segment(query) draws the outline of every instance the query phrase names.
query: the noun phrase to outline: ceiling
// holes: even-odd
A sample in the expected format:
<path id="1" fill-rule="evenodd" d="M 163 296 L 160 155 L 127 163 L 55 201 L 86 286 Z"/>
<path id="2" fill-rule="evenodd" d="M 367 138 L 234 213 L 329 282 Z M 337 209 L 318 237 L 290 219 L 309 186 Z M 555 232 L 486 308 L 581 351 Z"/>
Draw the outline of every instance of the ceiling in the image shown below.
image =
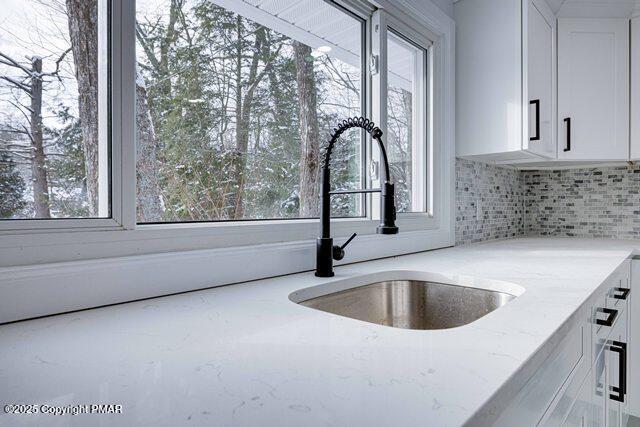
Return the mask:
<path id="1" fill-rule="evenodd" d="M 274 30 L 293 39 L 304 43 L 314 49 L 324 48 L 328 51 L 327 55 L 357 68 L 362 66 L 361 54 L 362 48 L 362 40 L 361 21 L 325 2 L 317 0 L 209 0 L 214 4 Z M 389 55 L 389 79 L 391 83 L 407 90 L 412 90 L 414 51 L 405 47 L 395 45 Z"/>
<path id="2" fill-rule="evenodd" d="M 559 17 L 592 18 L 628 18 L 634 16 L 640 16 L 640 0 L 546 0 L 549 5 L 555 14 Z M 454 3 L 462 0 L 453 0 Z"/>
<path id="3" fill-rule="evenodd" d="M 640 1 L 636 0 L 546 0 L 554 12 L 559 17 L 595 17 L 628 18 L 640 12 Z"/>

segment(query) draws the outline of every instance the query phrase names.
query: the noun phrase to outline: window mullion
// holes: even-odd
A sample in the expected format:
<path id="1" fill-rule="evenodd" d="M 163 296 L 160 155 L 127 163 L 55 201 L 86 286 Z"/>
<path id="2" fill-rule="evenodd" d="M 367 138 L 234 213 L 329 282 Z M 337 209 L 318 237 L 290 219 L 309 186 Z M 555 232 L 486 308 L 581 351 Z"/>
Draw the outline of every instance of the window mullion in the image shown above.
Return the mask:
<path id="1" fill-rule="evenodd" d="M 113 0 L 114 12 L 112 18 L 112 32 L 113 76 L 112 81 L 113 131 L 114 146 L 119 148 L 119 153 L 114 152 L 114 164 L 120 163 L 119 169 L 114 169 L 114 196 L 115 206 L 120 205 L 120 222 L 125 229 L 136 229 L 136 89 L 136 42 L 135 33 L 136 11 L 135 1 Z M 119 171 L 119 178 L 115 176 Z"/>
<path id="2" fill-rule="evenodd" d="M 387 89 L 387 26 L 385 12 L 381 10 L 373 12 L 372 23 L 370 68 L 372 75 L 372 119 L 383 132 L 383 140 L 386 144 L 387 138 Z M 380 169 L 381 165 L 380 158 L 380 151 L 377 145 L 372 143 L 371 137 L 369 140 L 370 154 L 369 163 L 374 165 L 373 170 L 377 172 L 371 176 L 371 188 L 378 188 L 381 186 L 380 175 L 381 177 Z M 380 211 L 374 207 L 379 206 L 380 200 L 379 194 L 373 193 L 370 198 L 371 202 L 371 219 L 379 219 Z"/>

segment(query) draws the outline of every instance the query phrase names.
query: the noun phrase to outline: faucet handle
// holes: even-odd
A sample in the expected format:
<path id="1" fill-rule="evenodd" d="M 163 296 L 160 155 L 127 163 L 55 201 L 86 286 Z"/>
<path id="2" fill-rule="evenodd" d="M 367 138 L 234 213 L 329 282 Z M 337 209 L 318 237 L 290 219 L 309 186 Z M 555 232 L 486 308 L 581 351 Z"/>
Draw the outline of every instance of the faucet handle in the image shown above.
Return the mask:
<path id="1" fill-rule="evenodd" d="M 353 233 L 347 241 L 341 246 L 333 246 L 333 252 L 332 250 L 333 259 L 336 260 L 341 260 L 344 258 L 345 254 L 344 250 L 349 243 L 357 236 L 357 233 Z"/>

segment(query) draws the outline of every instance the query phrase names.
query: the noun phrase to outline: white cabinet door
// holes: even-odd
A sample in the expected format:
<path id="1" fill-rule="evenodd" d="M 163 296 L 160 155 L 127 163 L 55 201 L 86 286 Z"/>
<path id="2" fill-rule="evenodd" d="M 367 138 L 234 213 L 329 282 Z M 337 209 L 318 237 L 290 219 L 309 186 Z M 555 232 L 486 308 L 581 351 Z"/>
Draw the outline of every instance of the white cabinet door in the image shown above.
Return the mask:
<path id="1" fill-rule="evenodd" d="M 628 160 L 629 154 L 629 19 L 558 19 L 558 158 L 574 160 Z"/>
<path id="2" fill-rule="evenodd" d="M 555 56 L 554 47 L 555 17 L 544 0 L 530 0 L 528 7 L 528 48 L 528 90 L 529 106 L 528 127 L 529 137 L 527 142 L 529 151 L 547 157 L 555 157 L 556 151 L 555 136 L 553 131 L 554 115 L 554 80 Z"/>
<path id="3" fill-rule="evenodd" d="M 594 362 L 591 375 L 592 382 L 590 391 L 592 408 L 591 416 L 593 421 L 592 425 L 604 427 L 606 424 L 606 401 L 607 397 L 606 392 L 607 373 L 606 364 L 606 351 L 604 350 L 599 353 Z"/>
<path id="4" fill-rule="evenodd" d="M 630 48 L 631 56 L 631 132 L 630 156 L 631 160 L 640 160 L 640 17 L 635 17 L 631 19 L 631 44 Z"/>
<path id="5" fill-rule="evenodd" d="M 523 123 L 522 56 L 521 21 L 523 13 L 521 0 L 463 0 L 455 3 L 456 41 L 456 147 L 458 156 L 489 156 L 496 153 L 519 152 L 523 149 Z"/>
<path id="6" fill-rule="evenodd" d="M 625 304 L 622 303 L 615 306 L 614 310 L 618 310 L 618 316 L 611 332 L 606 339 L 606 343 L 603 351 L 604 355 L 606 386 L 602 389 L 606 403 L 605 405 L 606 423 L 606 427 L 618 427 L 626 425 L 626 417 L 628 393 L 627 382 L 628 384 L 627 370 L 629 358 L 628 348 L 627 321 L 628 310 L 625 308 Z"/>
<path id="7" fill-rule="evenodd" d="M 555 17 L 545 0 L 461 0 L 454 3 L 456 31 L 456 152 L 458 156 L 507 163 L 534 160 L 554 159 L 558 153 L 555 144 L 555 78 Z M 539 99 L 540 113 L 536 118 L 536 107 L 529 102 Z M 539 138 L 529 139 L 536 136 L 537 123 L 539 123 Z"/>
<path id="8" fill-rule="evenodd" d="M 629 295 L 628 308 L 628 334 L 629 338 L 628 347 L 629 354 L 628 365 L 629 370 L 628 375 L 628 413 L 636 417 L 640 417 L 640 366 L 637 361 L 640 347 L 640 257 L 634 257 L 632 262 L 631 277 L 630 283 L 632 291 Z M 632 359 L 636 363 L 629 363 Z"/>

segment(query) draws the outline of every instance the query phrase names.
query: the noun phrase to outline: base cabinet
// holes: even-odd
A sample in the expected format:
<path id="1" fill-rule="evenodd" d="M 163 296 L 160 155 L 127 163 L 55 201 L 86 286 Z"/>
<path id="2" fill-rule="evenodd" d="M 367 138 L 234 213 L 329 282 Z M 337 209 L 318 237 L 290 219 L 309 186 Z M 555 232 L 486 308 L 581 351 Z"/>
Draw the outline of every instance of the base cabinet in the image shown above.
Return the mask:
<path id="1" fill-rule="evenodd" d="M 520 391 L 500 417 L 496 425 L 522 425 L 524 419 L 539 420 L 532 425 L 542 426 L 619 427 L 627 425 L 628 416 L 632 409 L 629 404 L 629 374 L 631 369 L 630 336 L 634 329 L 629 320 L 630 309 L 632 305 L 631 262 L 627 261 L 614 272 L 600 289 L 581 310 L 583 320 L 573 327 L 568 334 L 560 339 L 554 351 Z"/>
<path id="2" fill-rule="evenodd" d="M 566 418 L 561 425 L 566 426 L 588 426 L 617 427 L 626 426 L 629 412 L 628 399 L 629 347 L 628 348 L 630 326 L 628 321 L 629 307 L 631 296 L 630 263 L 626 262 L 608 281 L 605 292 L 596 299 L 591 323 L 592 335 L 592 353 L 594 357 L 588 374 Z M 558 424 L 542 422 L 538 425 L 556 425 Z"/>

